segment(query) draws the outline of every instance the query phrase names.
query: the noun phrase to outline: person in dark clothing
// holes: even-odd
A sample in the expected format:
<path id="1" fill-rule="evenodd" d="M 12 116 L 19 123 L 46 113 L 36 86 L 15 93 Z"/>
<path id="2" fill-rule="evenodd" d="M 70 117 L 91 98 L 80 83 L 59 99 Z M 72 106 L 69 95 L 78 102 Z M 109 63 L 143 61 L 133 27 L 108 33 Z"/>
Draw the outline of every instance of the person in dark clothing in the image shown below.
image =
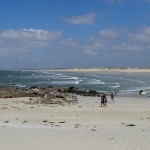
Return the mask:
<path id="1" fill-rule="evenodd" d="M 104 93 L 101 97 L 101 107 L 102 107 L 105 106 L 103 107 L 107 106 L 108 108 L 107 103 L 107 99 L 105 94 Z"/>

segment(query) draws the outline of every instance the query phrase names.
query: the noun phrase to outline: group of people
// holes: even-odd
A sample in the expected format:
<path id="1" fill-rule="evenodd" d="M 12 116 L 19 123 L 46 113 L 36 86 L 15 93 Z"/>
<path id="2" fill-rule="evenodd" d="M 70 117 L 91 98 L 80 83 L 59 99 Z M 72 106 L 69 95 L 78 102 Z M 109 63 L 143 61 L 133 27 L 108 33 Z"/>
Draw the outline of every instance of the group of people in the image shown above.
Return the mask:
<path id="1" fill-rule="evenodd" d="M 101 107 L 105 106 L 103 107 L 107 106 L 108 108 L 107 103 L 108 102 L 107 99 L 106 94 L 103 94 L 101 97 Z M 111 92 L 110 97 L 111 97 L 111 101 L 114 102 L 114 98 L 115 94 L 114 92 Z"/>

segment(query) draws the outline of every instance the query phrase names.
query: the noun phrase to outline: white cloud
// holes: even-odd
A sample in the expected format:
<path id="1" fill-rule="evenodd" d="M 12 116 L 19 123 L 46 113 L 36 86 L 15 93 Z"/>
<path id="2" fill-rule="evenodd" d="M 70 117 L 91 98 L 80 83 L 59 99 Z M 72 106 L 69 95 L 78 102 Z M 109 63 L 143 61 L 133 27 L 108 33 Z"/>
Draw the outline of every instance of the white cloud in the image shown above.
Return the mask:
<path id="1" fill-rule="evenodd" d="M 150 27 L 144 27 L 146 28 L 138 29 L 138 31 L 133 31 L 120 29 L 116 30 L 109 28 L 111 29 L 108 29 L 100 30 L 96 36 L 92 36 L 89 40 L 89 41 L 84 44 L 81 49 L 83 51 L 82 54 L 89 55 L 95 54 L 100 55 L 123 55 L 138 53 L 142 52 L 143 51 L 148 51 L 150 46 Z"/>
<path id="2" fill-rule="evenodd" d="M 150 42 L 150 27 L 145 27 L 143 28 L 135 34 L 130 34 L 129 36 L 130 38 L 135 40 L 137 42 Z"/>
<path id="3" fill-rule="evenodd" d="M 114 45 L 113 44 L 111 49 L 115 52 L 115 50 L 118 54 L 118 52 L 123 53 L 129 52 L 127 53 L 132 52 L 137 52 L 142 51 L 142 47 L 140 45 L 136 45 L 132 43 L 128 42 L 123 42 L 125 43 L 121 43 Z"/>
<path id="4" fill-rule="evenodd" d="M 118 36 L 118 32 L 117 32 L 112 29 L 104 29 L 106 30 L 101 30 L 100 33 L 101 36 L 108 38 L 114 38 Z"/>
<path id="5" fill-rule="evenodd" d="M 62 37 L 61 32 L 57 31 L 51 32 L 45 31 L 47 30 L 35 29 L 20 29 L 18 30 L 6 30 L 0 31 L 0 50 L 1 54 L 0 55 L 5 55 L 9 53 L 13 53 L 18 52 L 20 53 L 29 51 L 33 49 L 34 48 L 44 47 L 48 45 L 54 40 L 60 39 Z"/>
<path id="6" fill-rule="evenodd" d="M 11 30 L 5 30 L 0 32 L 0 37 L 7 39 L 10 39 L 8 38 L 13 39 L 11 38 L 16 39 L 26 39 L 31 40 L 29 39 L 42 40 L 46 40 L 50 38 L 51 39 L 55 38 L 59 36 L 60 36 L 61 33 L 59 32 L 51 32 L 51 33 L 45 30 L 38 29 L 34 29 L 30 28 L 31 29 L 27 29 Z"/>
<path id="7" fill-rule="evenodd" d="M 82 47 L 83 52 L 84 50 L 83 54 L 95 55 L 98 54 L 96 55 L 103 53 L 103 54 L 105 53 L 109 53 L 108 51 L 112 50 L 112 46 L 114 42 L 115 44 L 115 40 L 118 40 L 119 32 L 114 30 L 110 28 L 111 29 L 108 29 L 100 30 L 96 36 L 90 37 L 89 41 L 84 45 Z"/>
<path id="8" fill-rule="evenodd" d="M 69 46 L 76 46 L 78 44 L 76 42 L 69 38 L 62 40 L 61 43 L 62 45 Z"/>
<path id="9" fill-rule="evenodd" d="M 97 55 L 97 53 L 92 50 L 88 50 L 90 49 L 84 51 L 84 55 L 89 55 L 90 56 Z"/>
<path id="10" fill-rule="evenodd" d="M 87 25 L 91 25 L 95 23 L 95 19 L 96 15 L 95 13 L 89 13 L 87 14 L 82 16 L 78 16 L 68 17 L 64 18 L 63 20 L 67 23 L 75 25 L 81 25 L 82 24 Z"/>
<path id="11" fill-rule="evenodd" d="M 55 60 L 71 58 L 76 58 L 81 55 L 92 57 L 97 57 L 113 55 L 119 56 L 120 55 L 132 55 L 136 53 L 139 53 L 143 51 L 148 51 L 150 47 L 150 27 L 146 27 L 136 30 L 136 31 L 124 29 L 118 29 L 108 28 L 98 31 L 96 35 L 91 37 L 84 43 L 76 43 L 73 39 L 69 38 L 65 38 L 60 31 L 50 32 L 46 30 L 38 29 L 30 29 L 10 30 L 6 30 L 0 31 L 0 56 L 5 58 L 9 58 L 13 56 L 21 61 L 28 61 L 30 60 L 39 62 L 43 60 Z"/>

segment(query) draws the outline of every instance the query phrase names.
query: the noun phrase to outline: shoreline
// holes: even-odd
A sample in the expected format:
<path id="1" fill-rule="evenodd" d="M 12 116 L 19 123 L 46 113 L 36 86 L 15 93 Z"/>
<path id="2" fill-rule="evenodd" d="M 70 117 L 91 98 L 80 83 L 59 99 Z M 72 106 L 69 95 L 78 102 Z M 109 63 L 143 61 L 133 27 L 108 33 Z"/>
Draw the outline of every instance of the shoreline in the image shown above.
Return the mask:
<path id="1" fill-rule="evenodd" d="M 134 68 L 69 68 L 67 69 L 46 69 L 44 70 L 51 71 L 56 71 L 60 72 L 58 71 L 62 72 L 60 71 L 64 72 L 62 71 L 67 72 L 94 72 L 92 71 L 97 72 L 122 72 L 122 73 L 126 72 L 124 73 L 129 72 L 133 73 L 131 72 L 144 73 L 150 73 L 150 69 L 148 68 L 149 69 Z"/>
<path id="2" fill-rule="evenodd" d="M 29 71 L 29 73 L 25 71 L 15 72 L 10 72 L 15 75 L 11 81 L 12 76 L 9 77 L 9 72 L 7 77 L 3 76 L 1 83 L 1 85 L 6 85 L 11 87 L 22 88 L 31 88 L 32 86 L 43 87 L 41 88 L 46 88 L 50 86 L 55 87 L 68 87 L 72 86 L 86 90 L 91 90 L 89 89 L 95 90 L 99 92 L 109 92 L 113 91 L 118 93 L 119 94 L 125 93 L 130 95 L 130 94 L 134 95 L 135 93 L 137 96 L 140 90 L 144 90 L 147 94 L 148 97 L 150 94 L 150 84 L 149 79 L 150 69 L 128 68 L 123 69 L 119 68 L 74 68 L 70 69 L 59 69 L 51 70 L 53 69 L 45 70 L 40 70 L 36 71 L 36 70 Z M 4 79 L 10 81 L 10 83 L 2 80 Z M 16 74 L 19 74 L 17 78 Z M 23 80 L 26 79 L 27 77 L 27 80 Z M 59 72 L 62 71 L 64 72 Z"/>
<path id="3" fill-rule="evenodd" d="M 94 72 L 92 71 L 97 72 L 118 72 L 125 73 L 132 72 L 130 73 L 134 72 L 137 73 L 135 72 L 140 73 L 140 72 L 143 73 L 150 73 L 150 69 L 149 67 L 137 68 L 139 67 L 134 68 L 130 67 L 112 67 L 108 68 L 110 67 L 102 68 L 96 67 L 88 68 L 84 67 L 86 68 L 51 68 L 47 69 L 49 68 L 41 69 L 21 69 L 16 71 L 49 71 L 64 72 Z"/>

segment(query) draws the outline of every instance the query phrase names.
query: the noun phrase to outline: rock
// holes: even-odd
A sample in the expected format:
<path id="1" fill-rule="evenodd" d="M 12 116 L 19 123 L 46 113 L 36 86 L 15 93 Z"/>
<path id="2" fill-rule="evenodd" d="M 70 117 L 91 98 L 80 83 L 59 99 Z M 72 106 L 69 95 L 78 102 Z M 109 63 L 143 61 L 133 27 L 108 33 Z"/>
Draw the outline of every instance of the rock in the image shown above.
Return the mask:
<path id="1" fill-rule="evenodd" d="M 37 94 L 39 91 L 39 89 L 35 88 L 31 90 L 35 93 L 33 94 Z"/>
<path id="2" fill-rule="evenodd" d="M 95 95 L 97 94 L 97 91 L 91 90 L 89 90 L 89 93 Z"/>
<path id="3" fill-rule="evenodd" d="M 129 127 L 137 126 L 133 124 L 129 124 L 125 126 L 131 126 Z"/>
<path id="4" fill-rule="evenodd" d="M 36 86 L 31 86 L 30 89 L 35 89 L 39 87 Z"/>
<path id="5" fill-rule="evenodd" d="M 45 93 L 44 98 L 47 98 L 49 96 L 46 94 Z"/>
<path id="6" fill-rule="evenodd" d="M 70 105 L 78 103 L 77 95 L 86 96 L 99 96 L 102 94 L 98 92 L 93 90 L 89 90 L 80 89 L 75 87 L 57 88 L 51 88 L 53 87 L 45 88 L 39 88 L 35 86 L 33 86 L 29 89 L 16 87 L 0 87 L 0 98 L 4 98 L 27 97 L 32 97 L 34 98 L 30 98 L 29 101 L 30 104 L 53 104 L 64 105 L 68 104 Z M 74 99 L 72 95 L 75 95 L 75 97 Z"/>

